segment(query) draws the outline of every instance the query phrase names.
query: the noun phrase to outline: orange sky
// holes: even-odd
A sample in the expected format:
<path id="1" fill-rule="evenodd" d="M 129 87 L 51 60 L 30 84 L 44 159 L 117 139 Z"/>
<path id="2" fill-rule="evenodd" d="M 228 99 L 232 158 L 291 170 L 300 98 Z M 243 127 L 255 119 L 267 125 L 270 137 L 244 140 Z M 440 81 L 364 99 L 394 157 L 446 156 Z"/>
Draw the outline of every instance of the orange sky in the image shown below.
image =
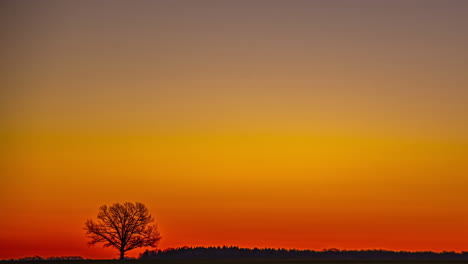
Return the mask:
<path id="1" fill-rule="evenodd" d="M 370 1 L 244 1 L 131 1 L 81 1 L 74 3 L 58 1 L 31 2 L 3 1 L 0 8 L 1 64 L 0 209 L 4 212 L 0 220 L 0 259 L 38 255 L 45 256 L 78 255 L 94 258 L 116 257 L 115 250 L 87 247 L 83 229 L 86 219 L 95 217 L 100 204 L 139 200 L 147 205 L 155 217 L 163 237 L 159 248 L 206 245 L 226 245 L 320 249 L 333 247 L 346 249 L 379 248 L 399 250 L 467 250 L 468 224 L 468 101 L 467 4 L 462 1 Z"/>

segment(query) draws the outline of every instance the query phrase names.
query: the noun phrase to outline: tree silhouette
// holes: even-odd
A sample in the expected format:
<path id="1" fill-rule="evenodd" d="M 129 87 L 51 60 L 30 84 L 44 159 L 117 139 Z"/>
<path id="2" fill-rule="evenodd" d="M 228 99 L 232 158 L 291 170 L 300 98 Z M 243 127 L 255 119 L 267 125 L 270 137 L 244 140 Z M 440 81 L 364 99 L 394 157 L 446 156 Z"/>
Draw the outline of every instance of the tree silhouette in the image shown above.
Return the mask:
<path id="1" fill-rule="evenodd" d="M 115 203 L 111 206 L 104 205 L 99 208 L 99 212 L 97 216 L 98 220 L 94 221 L 90 219 L 86 221 L 85 226 L 86 234 L 91 239 L 88 244 L 93 245 L 99 243 L 104 243 L 103 247 L 114 247 L 120 251 L 120 259 L 124 259 L 127 251 L 137 248 L 144 247 L 155 247 L 161 238 L 156 226 L 153 218 L 144 204 L 138 202 L 134 203 L 126 202 L 122 204 Z"/>

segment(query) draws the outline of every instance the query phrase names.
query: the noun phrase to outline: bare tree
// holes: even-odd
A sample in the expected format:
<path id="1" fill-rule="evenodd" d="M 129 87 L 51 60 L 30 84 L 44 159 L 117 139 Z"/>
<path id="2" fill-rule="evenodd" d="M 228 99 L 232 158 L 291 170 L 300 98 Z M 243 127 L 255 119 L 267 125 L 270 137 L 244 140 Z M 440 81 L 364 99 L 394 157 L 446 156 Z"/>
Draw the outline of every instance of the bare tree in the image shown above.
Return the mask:
<path id="1" fill-rule="evenodd" d="M 94 221 L 90 219 L 86 221 L 85 226 L 86 234 L 91 239 L 88 244 L 93 245 L 99 243 L 104 243 L 103 247 L 114 247 L 120 251 L 120 259 L 124 259 L 127 251 L 137 248 L 144 247 L 155 247 L 161 238 L 156 226 L 153 218 L 144 204 L 138 202 L 134 203 L 126 202 L 122 204 L 116 203 L 111 206 L 104 205 L 99 208 L 99 212 L 97 216 L 98 220 Z"/>

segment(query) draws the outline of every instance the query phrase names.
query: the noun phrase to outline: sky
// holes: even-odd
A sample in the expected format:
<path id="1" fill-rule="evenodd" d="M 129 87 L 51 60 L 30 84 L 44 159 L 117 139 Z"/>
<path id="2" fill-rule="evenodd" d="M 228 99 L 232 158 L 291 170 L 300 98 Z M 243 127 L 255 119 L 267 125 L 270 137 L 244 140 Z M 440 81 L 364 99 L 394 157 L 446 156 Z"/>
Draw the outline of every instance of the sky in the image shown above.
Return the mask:
<path id="1" fill-rule="evenodd" d="M 162 236 L 160 247 L 236 245 L 242 247 L 370 249 L 456 251 L 468 250 L 468 33 L 468 1 L 395 0 L 309 1 L 302 0 L 200 1 L 11 1 L 0 1 L 0 183 L 0 259 L 39 255 L 44 257 L 78 255 L 90 258 L 112 258 L 118 256 L 115 250 L 87 246 L 84 228 L 85 219 L 95 218 L 100 205 L 129 201 L 146 203 L 155 218 Z M 140 251 L 135 250 L 128 255 L 136 257 Z"/>

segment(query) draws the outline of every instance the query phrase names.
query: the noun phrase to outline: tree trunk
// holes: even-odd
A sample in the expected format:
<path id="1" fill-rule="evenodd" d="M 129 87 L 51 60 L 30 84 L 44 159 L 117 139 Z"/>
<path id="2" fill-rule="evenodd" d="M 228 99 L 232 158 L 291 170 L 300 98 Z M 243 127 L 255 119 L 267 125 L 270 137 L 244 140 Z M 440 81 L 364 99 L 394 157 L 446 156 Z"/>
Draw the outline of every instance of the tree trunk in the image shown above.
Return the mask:
<path id="1" fill-rule="evenodd" d="M 125 258 L 124 253 L 125 255 L 125 251 L 124 250 L 120 250 L 120 260 L 124 260 Z"/>

